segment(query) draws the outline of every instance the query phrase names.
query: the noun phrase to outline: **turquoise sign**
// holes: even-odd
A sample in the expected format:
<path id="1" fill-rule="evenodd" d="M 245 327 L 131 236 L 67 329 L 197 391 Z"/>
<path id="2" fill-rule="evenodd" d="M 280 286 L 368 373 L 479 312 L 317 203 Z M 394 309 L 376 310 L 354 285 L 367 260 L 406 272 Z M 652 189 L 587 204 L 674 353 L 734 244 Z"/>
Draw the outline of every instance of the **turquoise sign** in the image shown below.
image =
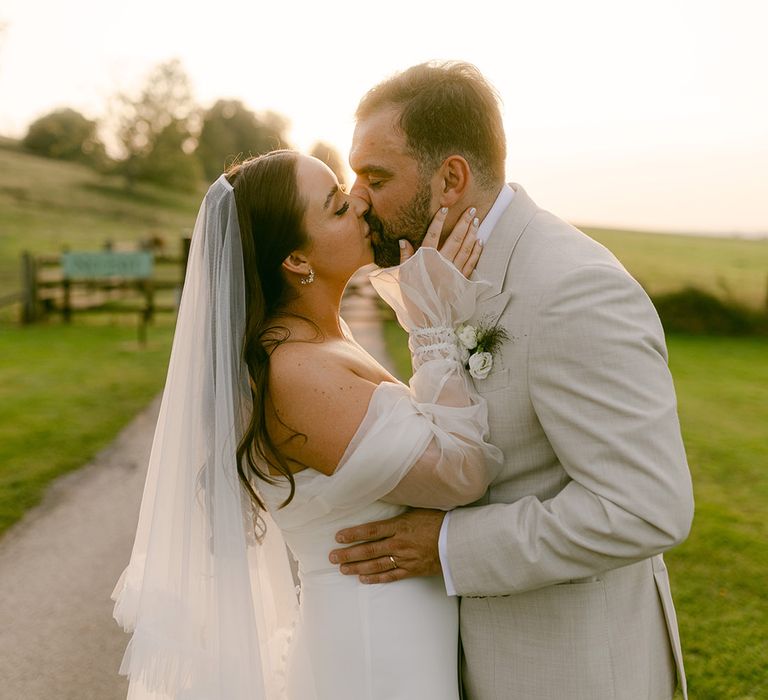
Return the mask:
<path id="1" fill-rule="evenodd" d="M 113 277 L 118 277 L 128 279 L 141 279 L 151 277 L 153 268 L 153 256 L 151 252 L 145 251 L 135 252 L 71 252 L 62 254 L 62 265 L 65 279 L 93 279 Z"/>

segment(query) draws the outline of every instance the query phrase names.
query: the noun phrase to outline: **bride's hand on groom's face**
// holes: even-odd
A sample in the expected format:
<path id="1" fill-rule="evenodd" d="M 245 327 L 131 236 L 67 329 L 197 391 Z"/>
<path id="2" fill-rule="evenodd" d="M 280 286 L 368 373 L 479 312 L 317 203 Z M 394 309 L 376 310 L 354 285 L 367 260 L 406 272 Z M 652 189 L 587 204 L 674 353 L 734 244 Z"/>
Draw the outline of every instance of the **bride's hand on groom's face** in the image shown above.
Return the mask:
<path id="1" fill-rule="evenodd" d="M 440 242 L 448 211 L 444 206 L 434 215 L 421 246 L 438 248 L 439 252 L 450 261 L 468 278 L 474 270 L 482 252 L 482 244 L 477 237 L 479 225 L 475 207 L 468 208 L 457 221 L 449 235 L 440 246 Z M 414 253 L 413 247 L 409 241 L 400 239 L 400 260 L 401 264 L 410 258 Z"/>
<path id="2" fill-rule="evenodd" d="M 386 583 L 416 576 L 433 576 L 442 574 L 438 548 L 439 533 L 445 513 L 441 511 L 421 509 L 415 509 L 395 518 L 365 524 L 338 532 L 336 538 L 339 543 L 358 543 L 331 552 L 329 558 L 332 563 L 340 565 L 341 574 L 357 575 L 363 583 Z"/>

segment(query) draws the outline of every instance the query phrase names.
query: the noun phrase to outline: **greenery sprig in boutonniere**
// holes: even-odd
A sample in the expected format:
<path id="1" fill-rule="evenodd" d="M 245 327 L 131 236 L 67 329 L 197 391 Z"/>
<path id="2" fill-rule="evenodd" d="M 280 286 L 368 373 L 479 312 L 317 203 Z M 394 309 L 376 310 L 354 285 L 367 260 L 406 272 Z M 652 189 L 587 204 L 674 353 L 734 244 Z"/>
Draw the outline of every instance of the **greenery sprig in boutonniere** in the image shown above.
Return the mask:
<path id="1" fill-rule="evenodd" d="M 485 379 L 491 371 L 493 364 L 493 356 L 498 350 L 502 343 L 509 338 L 508 332 L 497 324 L 490 326 L 486 326 L 481 323 L 477 326 L 465 325 L 459 326 L 456 331 L 462 361 L 472 377 L 476 379 Z"/>

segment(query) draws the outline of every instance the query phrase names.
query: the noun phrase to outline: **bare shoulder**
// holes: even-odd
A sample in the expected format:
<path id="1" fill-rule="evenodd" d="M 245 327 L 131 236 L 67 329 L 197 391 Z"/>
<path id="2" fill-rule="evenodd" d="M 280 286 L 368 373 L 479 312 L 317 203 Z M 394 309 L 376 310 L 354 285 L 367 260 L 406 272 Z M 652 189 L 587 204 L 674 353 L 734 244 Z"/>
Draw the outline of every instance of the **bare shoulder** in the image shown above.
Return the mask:
<path id="1" fill-rule="evenodd" d="M 271 356 L 269 375 L 270 396 L 277 410 L 289 408 L 291 414 L 309 402 L 319 407 L 338 403 L 339 396 L 344 396 L 346 402 L 353 401 L 355 397 L 368 401 L 376 383 L 361 376 L 349 358 L 349 354 L 341 351 L 337 343 L 290 342 L 277 347 Z"/>
<path id="2" fill-rule="evenodd" d="M 327 343 L 319 342 L 286 342 L 276 348 L 270 355 L 270 384 L 281 384 L 299 379 L 306 384 L 324 384 L 329 376 L 334 378 L 348 374 L 352 374 L 346 358 Z"/>
<path id="3" fill-rule="evenodd" d="M 325 473 L 332 473 L 364 417 L 377 384 L 355 372 L 347 357 L 330 343 L 313 343 L 293 342 L 282 345 L 272 352 L 269 373 L 269 398 L 275 420 L 272 424 L 273 435 L 288 457 Z M 304 439 L 291 442 L 290 437 L 299 433 Z"/>

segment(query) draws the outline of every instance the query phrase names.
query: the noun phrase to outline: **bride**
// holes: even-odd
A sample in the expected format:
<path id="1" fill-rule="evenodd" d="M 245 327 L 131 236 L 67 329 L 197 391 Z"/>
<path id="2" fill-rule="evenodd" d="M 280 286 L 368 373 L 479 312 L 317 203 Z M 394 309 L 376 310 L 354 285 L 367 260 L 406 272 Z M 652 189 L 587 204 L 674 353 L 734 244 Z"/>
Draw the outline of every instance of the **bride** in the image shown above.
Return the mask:
<path id="1" fill-rule="evenodd" d="M 470 319 L 486 284 L 468 280 L 481 252 L 473 210 L 466 211 L 449 235 L 441 233 L 447 210 L 439 210 L 418 253 L 403 250 L 401 266 L 374 272 L 370 281 L 409 332 L 414 374 L 408 386 L 397 381 L 356 343 L 338 312 L 343 289 L 354 271 L 374 261 L 364 202 L 343 192 L 331 171 L 319 161 L 290 151 L 277 151 L 234 166 L 210 187 L 198 214 L 170 362 L 131 558 L 113 593 L 116 620 L 133 634 L 119 672 L 129 676 L 129 700 L 455 700 L 459 697 L 457 673 L 458 632 L 456 599 L 447 596 L 441 578 L 411 578 L 387 585 L 366 585 L 342 574 L 327 560 L 337 531 L 346 526 L 391 517 L 411 506 L 447 509 L 472 502 L 484 493 L 500 462 L 500 452 L 486 442 L 486 403 L 473 391 L 454 330 Z M 380 570 L 399 567 L 393 556 L 379 559 Z M 298 562 L 297 586 L 287 550 Z"/>

